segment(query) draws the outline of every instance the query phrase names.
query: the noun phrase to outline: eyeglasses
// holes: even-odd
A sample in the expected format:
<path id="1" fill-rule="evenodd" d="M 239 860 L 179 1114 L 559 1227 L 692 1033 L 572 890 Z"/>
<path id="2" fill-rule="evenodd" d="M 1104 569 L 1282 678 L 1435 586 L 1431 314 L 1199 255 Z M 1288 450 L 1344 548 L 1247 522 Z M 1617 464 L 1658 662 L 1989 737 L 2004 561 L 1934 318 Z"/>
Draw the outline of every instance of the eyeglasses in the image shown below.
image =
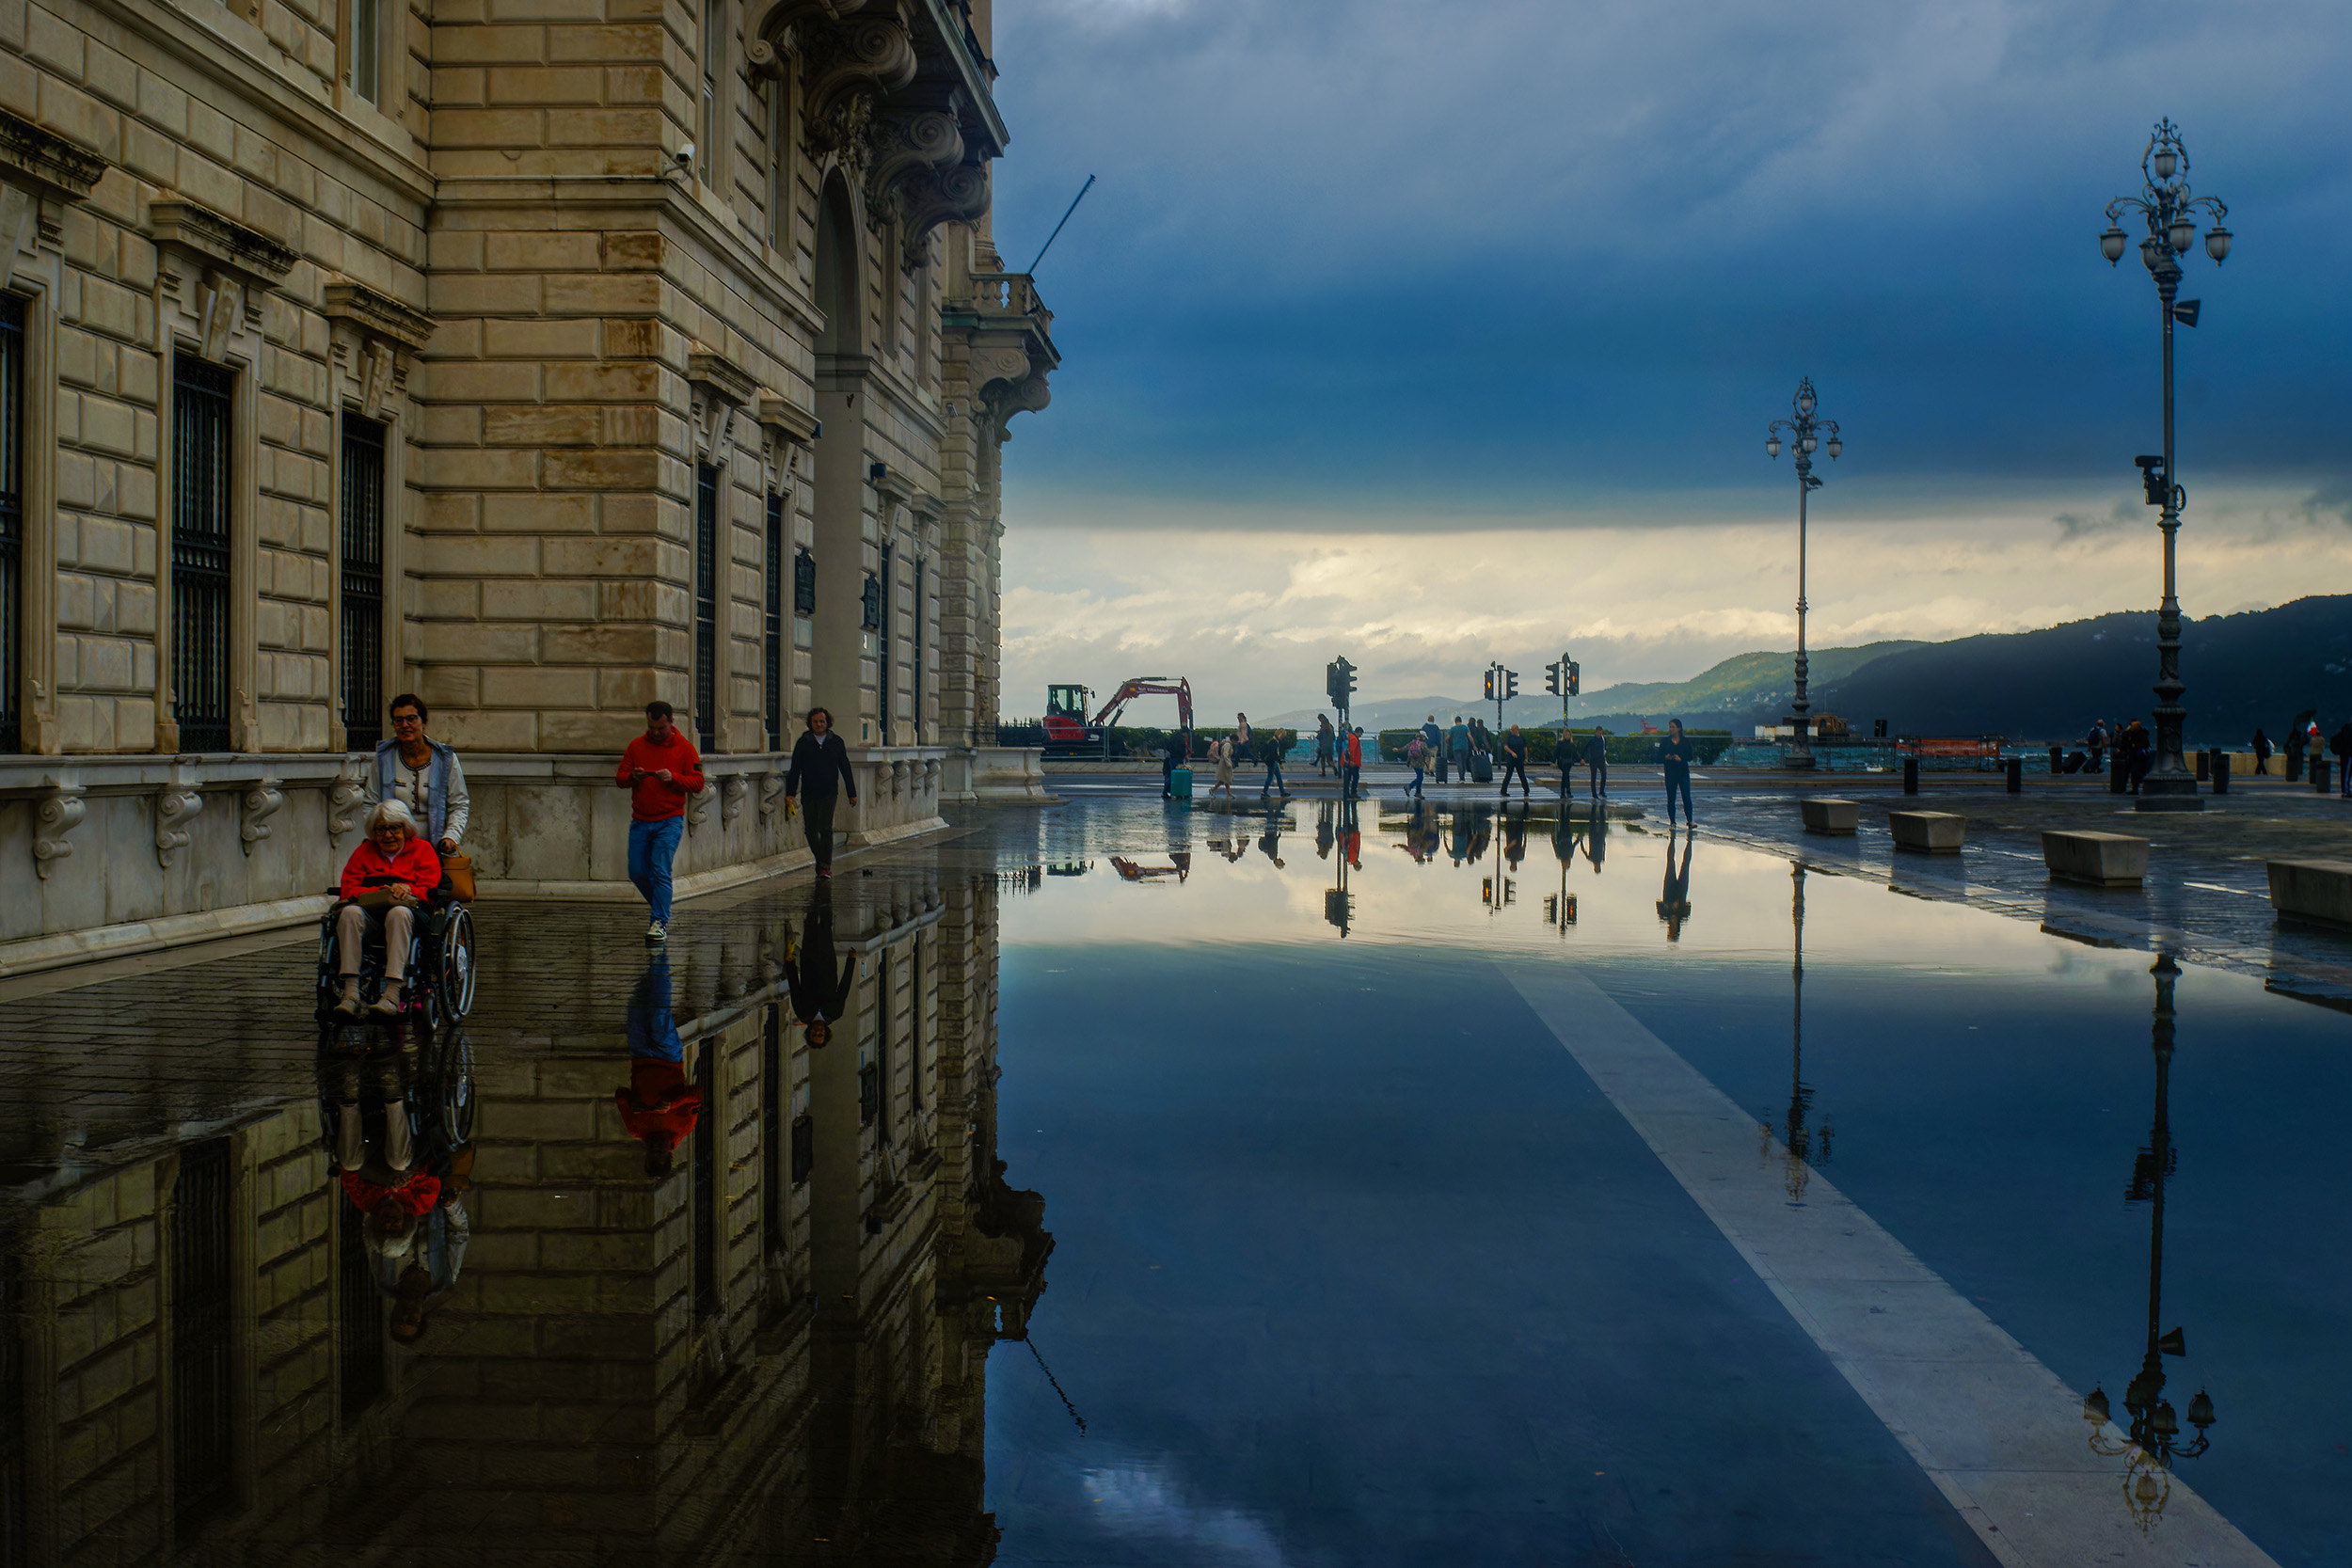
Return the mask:
<path id="1" fill-rule="evenodd" d="M 421 725 L 423 721 L 421 717 L 412 712 L 405 715 L 392 715 L 392 722 L 397 726 Z"/>

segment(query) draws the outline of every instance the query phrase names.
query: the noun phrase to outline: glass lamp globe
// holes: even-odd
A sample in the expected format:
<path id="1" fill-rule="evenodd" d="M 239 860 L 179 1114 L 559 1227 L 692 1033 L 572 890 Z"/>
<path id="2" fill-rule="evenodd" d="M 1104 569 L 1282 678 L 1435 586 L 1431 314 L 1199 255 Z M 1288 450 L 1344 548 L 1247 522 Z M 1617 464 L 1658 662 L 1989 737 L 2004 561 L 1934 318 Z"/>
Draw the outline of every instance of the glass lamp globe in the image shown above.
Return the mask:
<path id="1" fill-rule="evenodd" d="M 2173 149 L 2167 147 L 2156 151 L 2153 161 L 2154 172 L 2158 179 L 2168 181 L 2172 179 L 2178 167 L 2178 154 Z"/>
<path id="2" fill-rule="evenodd" d="M 1837 459 L 1842 451 L 1842 440 L 1840 436 L 1833 434 L 1827 444 L 1828 455 L 1834 460 Z"/>
<path id="3" fill-rule="evenodd" d="M 1808 389 L 1800 392 L 1796 401 L 1798 409 L 1801 414 L 1809 416 L 1813 412 L 1816 405 L 1816 399 L 1813 393 Z"/>
<path id="4" fill-rule="evenodd" d="M 2169 227 L 2168 237 L 2175 252 L 2185 253 L 2195 242 L 2196 229 L 2193 220 L 2185 215 L 2176 216 Z"/>
<path id="5" fill-rule="evenodd" d="M 2100 235 L 2100 245 L 2103 256 L 2112 264 L 2118 262 L 2126 246 L 2127 237 L 2121 227 L 2112 225 Z"/>
<path id="6" fill-rule="evenodd" d="M 1808 455 L 1818 449 L 1819 437 L 1808 434 L 1802 441 L 1803 449 Z"/>
<path id="7" fill-rule="evenodd" d="M 2225 227 L 2217 224 L 2208 229 L 2205 239 L 2205 248 L 2210 258 L 2217 264 L 2225 261 L 2230 249 L 2232 234 Z"/>
<path id="8" fill-rule="evenodd" d="M 1782 443 L 1777 436 L 1768 436 L 1767 447 L 1768 455 L 1775 460 L 1780 453 Z"/>

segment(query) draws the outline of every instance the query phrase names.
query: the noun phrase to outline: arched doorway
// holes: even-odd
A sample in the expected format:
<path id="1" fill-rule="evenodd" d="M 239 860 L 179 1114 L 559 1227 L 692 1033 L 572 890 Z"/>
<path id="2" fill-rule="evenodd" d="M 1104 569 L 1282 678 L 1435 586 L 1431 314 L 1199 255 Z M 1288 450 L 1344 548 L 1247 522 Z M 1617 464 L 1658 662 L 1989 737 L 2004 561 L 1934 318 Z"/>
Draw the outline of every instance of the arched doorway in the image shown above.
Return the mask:
<path id="1" fill-rule="evenodd" d="M 814 629 L 812 700 L 833 711 L 839 733 L 853 746 L 874 739 L 873 639 L 863 627 L 863 595 L 868 562 L 865 436 L 866 389 L 866 284 L 861 230 L 847 184 L 837 173 L 826 182 L 815 241 L 815 301 L 825 321 L 816 344 L 816 397 L 821 432 L 815 445 L 814 542 L 818 602 Z"/>

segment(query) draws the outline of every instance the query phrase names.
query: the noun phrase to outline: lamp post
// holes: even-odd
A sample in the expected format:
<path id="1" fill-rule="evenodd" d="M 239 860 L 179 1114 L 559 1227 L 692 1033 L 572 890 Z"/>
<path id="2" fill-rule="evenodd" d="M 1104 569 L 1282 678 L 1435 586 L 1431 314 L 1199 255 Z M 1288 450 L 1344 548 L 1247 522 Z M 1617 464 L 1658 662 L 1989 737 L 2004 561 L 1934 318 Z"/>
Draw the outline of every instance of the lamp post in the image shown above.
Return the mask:
<path id="1" fill-rule="evenodd" d="M 2130 1426 L 2121 1442 L 2105 1436 L 2112 1409 L 2102 1386 L 2094 1386 L 2083 1408 L 2092 1451 L 2107 1456 L 2130 1455 L 2123 1482 L 2126 1505 L 2144 1530 L 2160 1515 L 2169 1492 L 2169 1471 L 2177 1458 L 2196 1458 L 2207 1450 L 2217 1411 L 2203 1388 L 2191 1399 L 2186 1415 L 2196 1435 L 2183 1443 L 2178 1414 L 2162 1395 L 2166 1381 L 2161 1358 L 2186 1354 L 2183 1330 L 2160 1331 L 2166 1188 L 2175 1158 L 2169 1124 L 2169 1072 L 2174 1053 L 2175 1021 L 2173 991 L 2180 971 L 2171 955 L 2161 953 L 2151 971 L 2156 985 L 2151 1044 L 2155 1067 L 2155 1097 L 2150 1145 L 2139 1149 L 2126 1200 L 2151 1202 L 2150 1266 L 2145 1346 L 2141 1368 L 2128 1384 L 2124 1398 Z"/>
<path id="2" fill-rule="evenodd" d="M 1817 396 L 1809 377 L 1803 377 L 1792 401 L 1792 418 L 1773 420 L 1768 428 L 1767 454 L 1776 460 L 1782 448 L 1782 432 L 1787 432 L 1800 485 L 1799 545 L 1798 644 L 1794 665 L 1793 710 L 1795 719 L 1794 749 L 1783 754 L 1784 767 L 1804 771 L 1816 767 L 1808 734 L 1807 659 L 1805 639 L 1807 603 L 1805 591 L 1807 498 L 1823 482 L 1813 474 L 1811 458 L 1826 432 L 1828 455 L 1835 461 L 1843 450 L 1837 422 L 1816 417 Z"/>
<path id="3" fill-rule="evenodd" d="M 1803 936 L 1804 913 L 1804 866 L 1801 861 L 1792 863 L 1792 1037 L 1790 1098 L 1784 1125 L 1776 1130 L 1771 1122 L 1759 1122 L 1760 1151 L 1767 1159 L 1776 1133 L 1782 1146 L 1784 1183 L 1789 1207 L 1802 1207 L 1812 1166 L 1829 1162 L 1834 1131 L 1825 1119 L 1817 1127 L 1807 1126 L 1815 1096 L 1802 1077 L 1802 1039 Z"/>
<path id="4" fill-rule="evenodd" d="M 2154 686 L 2155 757 L 2139 789 L 2138 810 L 2201 810 L 2194 775 L 2183 756 L 2184 685 L 2179 676 L 2180 616 L 2175 577 L 2175 540 L 2186 494 L 2177 483 L 2174 454 L 2174 326 L 2196 324 L 2200 302 L 2176 300 L 2183 275 L 2179 261 L 2194 245 L 2199 210 L 2209 214 L 2204 248 L 2217 266 L 2225 261 L 2233 237 L 2225 224 L 2227 206 L 2215 197 L 2193 197 L 2187 180 L 2189 160 L 2177 128 L 2167 119 L 2156 124 L 2143 156 L 2142 194 L 2118 198 L 2105 208 L 2110 226 L 2101 234 L 2101 253 L 2113 264 L 2121 261 L 2128 240 L 2119 219 L 2125 211 L 2139 212 L 2149 231 L 2138 246 L 2159 293 L 2162 351 L 2162 456 L 2137 458 L 2149 504 L 2160 506 L 2163 546 L 2163 594 L 2158 614 L 2159 677 Z"/>

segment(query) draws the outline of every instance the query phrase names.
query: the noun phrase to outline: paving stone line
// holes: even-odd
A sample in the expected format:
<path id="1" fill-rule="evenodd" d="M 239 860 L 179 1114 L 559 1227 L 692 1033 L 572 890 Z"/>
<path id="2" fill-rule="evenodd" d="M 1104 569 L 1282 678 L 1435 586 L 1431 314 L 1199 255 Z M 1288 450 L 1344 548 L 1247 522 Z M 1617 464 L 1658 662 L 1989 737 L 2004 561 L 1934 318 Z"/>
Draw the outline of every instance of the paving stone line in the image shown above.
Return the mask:
<path id="1" fill-rule="evenodd" d="M 2182 1568 L 2278 1568 L 2274 1560 L 2176 1476 L 2162 1518 L 2143 1533 L 2125 1506 L 2122 1462 L 2091 1453 L 2079 1415 L 2082 1398 L 1820 1175 L 1812 1173 L 1802 1204 L 1789 1203 L 1776 1158 L 1757 1159 L 1753 1117 L 1585 976 L 1505 963 L 1499 966 L 1529 1005 L 2001 1562 L 2015 1568 L 2079 1568 L 2085 1564 L 2163 1564 Z M 2124 1440 L 2111 1422 L 2103 1430 L 2110 1447 Z"/>

